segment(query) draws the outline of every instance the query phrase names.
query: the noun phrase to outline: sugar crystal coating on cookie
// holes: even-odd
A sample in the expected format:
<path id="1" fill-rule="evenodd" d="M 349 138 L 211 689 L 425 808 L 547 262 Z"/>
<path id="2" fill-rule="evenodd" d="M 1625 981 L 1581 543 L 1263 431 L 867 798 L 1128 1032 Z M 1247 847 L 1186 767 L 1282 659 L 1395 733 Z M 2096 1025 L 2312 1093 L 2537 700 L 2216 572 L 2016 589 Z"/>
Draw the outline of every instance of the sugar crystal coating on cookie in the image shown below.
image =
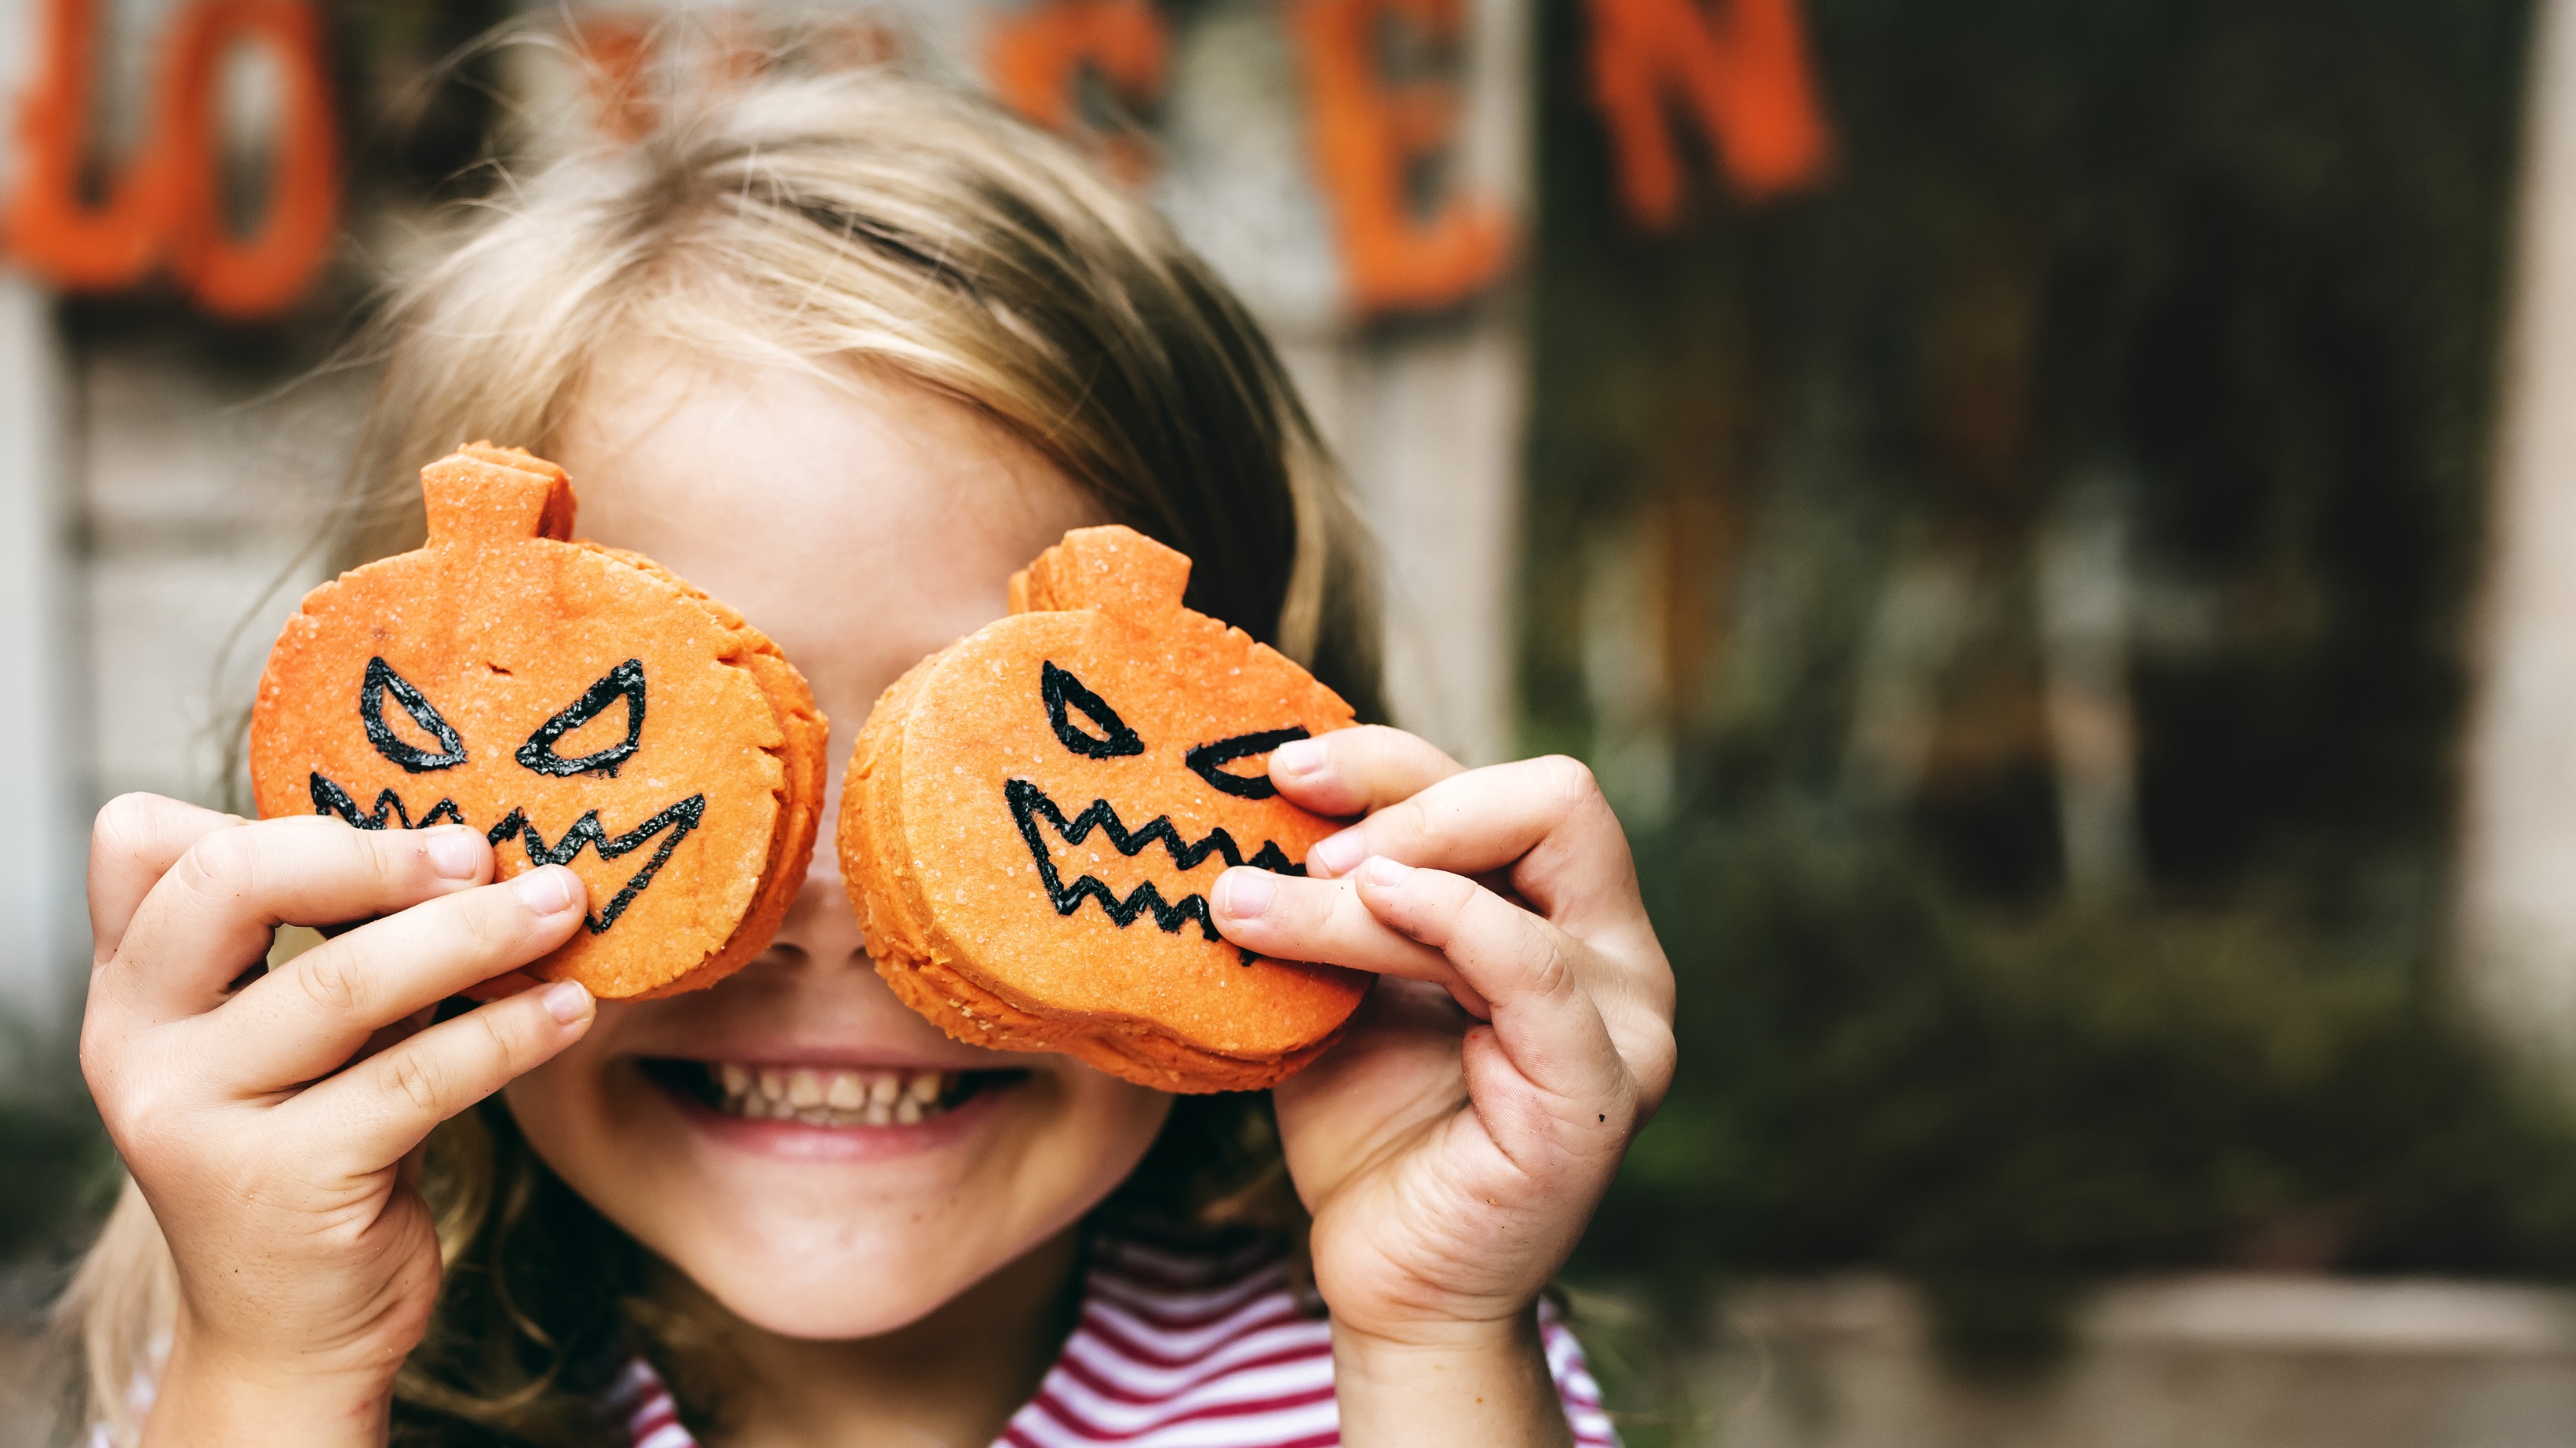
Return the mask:
<path id="1" fill-rule="evenodd" d="M 845 782 L 839 840 L 844 872 L 880 971 L 904 1000 L 957 1038 L 1006 1049 L 1063 1051 L 1110 1072 L 1170 1091 L 1252 1089 L 1281 1079 L 1330 1043 L 1367 987 L 1359 972 L 1254 957 L 1222 939 L 1205 894 L 1223 868 L 1243 863 L 1298 874 L 1307 848 L 1339 826 L 1279 798 L 1264 769 L 1271 749 L 1353 723 L 1349 706 L 1286 656 L 1182 604 L 1190 560 L 1122 526 L 1074 530 L 1012 581 L 1013 614 L 924 661 L 886 692 L 863 730 Z"/>
<path id="2" fill-rule="evenodd" d="M 255 794 L 262 815 L 323 814 L 365 830 L 461 822 L 488 835 L 504 879 L 547 862 L 570 865 L 590 891 L 585 927 L 530 969 L 614 999 L 698 987 L 747 962 L 774 934 L 810 858 L 821 794 L 824 726 L 802 679 L 756 629 L 646 559 L 571 540 L 577 500 L 561 468 L 519 450 L 476 444 L 423 469 L 430 537 L 423 548 L 361 567 L 311 592 L 272 650 L 254 709 L 250 754 Z"/>

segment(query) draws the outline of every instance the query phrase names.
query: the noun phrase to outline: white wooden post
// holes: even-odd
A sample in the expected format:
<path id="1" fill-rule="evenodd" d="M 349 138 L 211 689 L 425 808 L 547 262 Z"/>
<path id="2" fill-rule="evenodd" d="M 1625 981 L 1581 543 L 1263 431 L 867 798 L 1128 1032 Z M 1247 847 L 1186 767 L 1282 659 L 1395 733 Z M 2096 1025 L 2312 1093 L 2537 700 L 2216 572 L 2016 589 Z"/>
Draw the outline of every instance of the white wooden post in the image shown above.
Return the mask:
<path id="1" fill-rule="evenodd" d="M 2536 19 L 2513 288 L 2484 591 L 2476 642 L 2477 688 L 2467 734 L 2457 914 L 2457 970 L 2467 998 L 2487 1024 L 2576 1093 L 2576 13 L 2565 0 L 2548 0 Z"/>
<path id="2" fill-rule="evenodd" d="M 65 360 L 49 296 L 29 278 L 0 264 L 0 806 L 7 823 L 0 831 L 0 1089 L 16 1083 L 32 1068 L 21 1048 L 47 1045 L 67 1029 L 77 994 L 83 837 L 76 815 L 87 758 L 73 749 L 68 551 L 63 464 L 62 376 Z M 27 0 L 0 0 L 0 113 L 14 117 L 36 59 L 38 7 Z M 14 128 L 0 131 L 0 195 L 15 181 L 17 140 Z"/>
<path id="3" fill-rule="evenodd" d="M 0 801 L 6 801 L 7 826 L 0 829 L 0 1079 L 18 1073 L 10 1055 L 27 1039 L 41 1041 L 64 1027 L 73 998 L 72 958 L 78 950 L 76 908 L 82 871 L 81 833 L 74 816 L 84 758 L 72 748 L 69 699 L 67 578 L 59 405 L 62 358 L 49 297 L 24 275 L 0 270 Z"/>
<path id="4" fill-rule="evenodd" d="M 1398 722 L 1422 733 L 1472 765 L 1497 761 L 1512 750 L 1520 520 L 1528 367 L 1523 285 L 1474 304 L 1444 329 L 1355 347 L 1338 446 L 1381 541 L 1389 702 Z M 1526 220 L 1518 254 L 1525 269 L 1534 253 L 1531 217 L 1531 12 L 1528 0 L 1479 0 L 1470 11 L 1459 175 L 1475 193 L 1496 198 Z"/>
<path id="5" fill-rule="evenodd" d="M 1349 475 L 1378 545 L 1384 591 L 1388 696 L 1395 718 L 1472 764 L 1501 759 L 1513 746 L 1519 506 L 1527 388 L 1523 289 L 1514 282 L 1445 316 L 1382 330 L 1352 323 L 1342 307 L 1342 278 L 1315 173 L 1285 8 L 1236 0 L 1201 10 L 1181 35 L 1162 132 L 1172 166 L 1155 193 L 1185 236 L 1238 288 L 1277 342 L 1326 438 Z M 1462 188 L 1527 217 L 1531 192 L 1530 0 L 1478 0 L 1469 7 L 1457 173 Z"/>

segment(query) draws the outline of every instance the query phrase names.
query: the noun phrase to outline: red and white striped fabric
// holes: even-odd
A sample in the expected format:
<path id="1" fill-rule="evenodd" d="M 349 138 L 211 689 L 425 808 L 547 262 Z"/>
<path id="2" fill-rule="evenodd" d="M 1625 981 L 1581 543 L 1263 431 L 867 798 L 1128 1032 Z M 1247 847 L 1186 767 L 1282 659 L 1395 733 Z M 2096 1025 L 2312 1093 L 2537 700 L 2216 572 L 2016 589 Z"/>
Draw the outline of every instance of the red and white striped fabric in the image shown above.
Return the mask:
<path id="1" fill-rule="evenodd" d="M 1327 1321 L 1304 1312 L 1276 1258 L 1194 1259 L 1130 1243 L 1102 1243 L 1095 1252 L 1078 1324 L 1032 1400 L 1011 1418 L 995 1448 L 1327 1448 L 1340 1442 Z M 1578 1448 L 1616 1448 L 1617 1442 L 1579 1343 L 1543 1302 L 1540 1327 L 1548 1363 Z M 659 1376 L 640 1360 L 631 1365 L 606 1405 L 627 1419 L 633 1448 L 696 1448 Z"/>

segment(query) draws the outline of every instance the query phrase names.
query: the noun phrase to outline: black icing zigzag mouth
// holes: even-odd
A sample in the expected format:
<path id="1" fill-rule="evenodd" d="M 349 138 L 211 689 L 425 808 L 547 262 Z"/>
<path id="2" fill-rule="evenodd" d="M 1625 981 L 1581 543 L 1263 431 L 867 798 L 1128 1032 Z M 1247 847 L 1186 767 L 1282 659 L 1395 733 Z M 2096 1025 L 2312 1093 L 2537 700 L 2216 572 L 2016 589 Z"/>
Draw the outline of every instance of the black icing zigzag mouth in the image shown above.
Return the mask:
<path id="1" fill-rule="evenodd" d="M 1214 855 L 1230 867 L 1247 864 L 1281 874 L 1304 876 L 1304 866 L 1290 861 L 1276 841 L 1266 841 L 1248 860 L 1228 831 L 1219 826 L 1195 843 L 1185 842 L 1168 816 L 1159 816 L 1140 828 L 1129 830 L 1108 800 L 1097 799 L 1070 820 L 1052 797 L 1031 781 L 1012 777 L 1004 785 L 1004 796 L 1055 912 L 1071 917 L 1086 899 L 1095 900 L 1116 926 L 1124 928 L 1148 913 L 1163 932 L 1175 933 L 1194 920 L 1208 941 L 1222 940 L 1204 893 L 1195 891 L 1169 903 L 1151 880 L 1140 884 L 1123 900 L 1098 877 L 1085 873 L 1066 883 L 1038 825 L 1043 819 L 1068 846 L 1080 846 L 1097 828 L 1122 856 L 1133 858 L 1155 844 L 1162 844 L 1179 870 L 1192 872 Z M 1246 964 L 1253 958 L 1251 952 L 1242 952 Z"/>
<path id="2" fill-rule="evenodd" d="M 585 918 L 591 934 L 609 930 L 662 869 L 682 840 L 702 822 L 706 800 L 703 792 L 672 804 L 625 833 L 611 836 L 599 822 L 597 809 L 586 812 L 550 847 L 524 810 L 515 807 L 485 834 L 496 848 L 514 836 L 519 838 L 532 865 L 568 864 L 586 847 L 595 848 L 602 860 L 615 860 L 659 837 L 662 841 L 647 862 L 603 908 Z M 311 774 L 309 787 L 316 815 L 335 815 L 360 830 L 383 830 L 392 822 L 407 830 L 443 823 L 468 824 L 452 798 L 442 798 L 415 822 L 397 791 L 389 788 L 379 793 L 370 812 L 362 812 L 345 789 L 317 771 Z"/>

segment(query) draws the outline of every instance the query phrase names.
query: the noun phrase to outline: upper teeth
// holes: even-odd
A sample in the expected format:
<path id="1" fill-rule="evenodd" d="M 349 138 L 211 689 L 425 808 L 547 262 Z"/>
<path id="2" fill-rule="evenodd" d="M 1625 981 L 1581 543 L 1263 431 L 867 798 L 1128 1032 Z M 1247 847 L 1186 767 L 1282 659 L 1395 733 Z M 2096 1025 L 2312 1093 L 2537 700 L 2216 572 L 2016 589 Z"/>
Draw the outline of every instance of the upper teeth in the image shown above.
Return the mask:
<path id="1" fill-rule="evenodd" d="M 758 1119 L 792 1119 L 820 1126 L 913 1125 L 946 1109 L 941 1103 L 955 1083 L 954 1073 L 926 1071 L 823 1069 L 803 1067 L 751 1066 L 728 1062 L 713 1068 L 727 1113 Z"/>

